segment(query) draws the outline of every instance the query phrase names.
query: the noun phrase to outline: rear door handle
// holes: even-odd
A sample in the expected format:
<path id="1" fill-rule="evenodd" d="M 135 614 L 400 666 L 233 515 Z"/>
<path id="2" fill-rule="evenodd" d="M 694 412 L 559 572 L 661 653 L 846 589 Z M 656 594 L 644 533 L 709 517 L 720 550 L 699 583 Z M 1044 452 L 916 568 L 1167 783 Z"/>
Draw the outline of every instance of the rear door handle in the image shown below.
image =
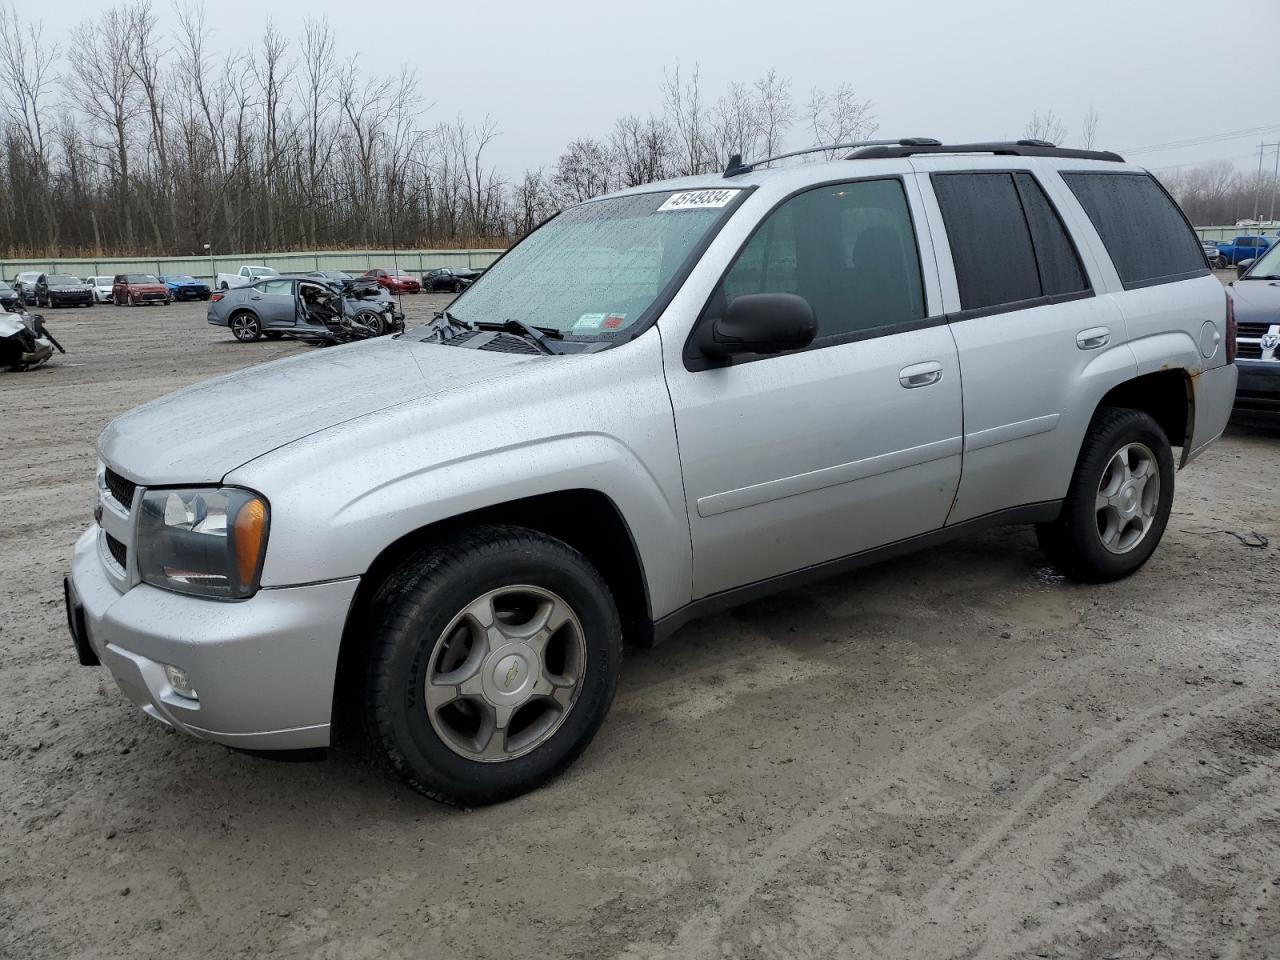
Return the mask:
<path id="1" fill-rule="evenodd" d="M 254 295 L 250 297 L 253 300 L 261 300 L 262 296 L 258 295 Z"/>
<path id="2" fill-rule="evenodd" d="M 1082 350 L 1094 350 L 1105 346 L 1110 342 L 1111 331 L 1105 327 L 1096 327 L 1081 331 L 1077 334 L 1076 341 L 1078 348 Z"/>
<path id="3" fill-rule="evenodd" d="M 899 375 L 899 381 L 902 387 L 910 389 L 932 385 L 937 383 L 942 379 L 943 371 L 942 364 L 934 360 L 911 365 L 902 369 Z"/>

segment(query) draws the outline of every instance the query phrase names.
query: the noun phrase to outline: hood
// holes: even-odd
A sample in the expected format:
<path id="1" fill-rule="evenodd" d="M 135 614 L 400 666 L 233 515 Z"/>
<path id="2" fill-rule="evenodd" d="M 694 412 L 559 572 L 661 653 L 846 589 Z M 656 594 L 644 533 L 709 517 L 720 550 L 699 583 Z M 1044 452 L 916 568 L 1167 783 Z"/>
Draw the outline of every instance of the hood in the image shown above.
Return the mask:
<path id="1" fill-rule="evenodd" d="M 1258 321 L 1265 320 L 1275 323 L 1280 323 L 1280 281 L 1256 280 L 1238 280 L 1229 288 L 1234 302 L 1235 313 L 1238 321 Z"/>
<path id="2" fill-rule="evenodd" d="M 158 283 L 125 283 L 124 285 L 130 290 L 146 291 L 147 292 L 154 291 L 167 292 L 167 288 L 165 284 L 157 282 Z"/>
<path id="3" fill-rule="evenodd" d="M 70 292 L 81 291 L 88 291 L 92 289 L 91 285 L 83 283 L 78 283 L 74 284 L 49 284 L 48 289 L 52 291 Z"/>
<path id="4" fill-rule="evenodd" d="M 537 362 L 542 358 L 441 346 L 402 339 L 382 338 L 366 342 L 317 350 L 205 381 L 146 404 L 111 421 L 98 439 L 102 459 L 128 477 L 148 485 L 217 482 L 236 467 L 302 437 L 410 401 L 476 387 L 486 381 L 509 378 L 512 368 Z"/>

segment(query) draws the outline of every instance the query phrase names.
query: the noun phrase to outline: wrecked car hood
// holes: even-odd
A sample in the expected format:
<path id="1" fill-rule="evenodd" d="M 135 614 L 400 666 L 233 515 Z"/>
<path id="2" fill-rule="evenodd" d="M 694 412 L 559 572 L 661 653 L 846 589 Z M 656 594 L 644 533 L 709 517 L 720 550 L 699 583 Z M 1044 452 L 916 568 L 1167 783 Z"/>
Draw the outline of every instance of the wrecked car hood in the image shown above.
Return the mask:
<path id="1" fill-rule="evenodd" d="M 381 338 L 371 341 L 313 351 L 211 379 L 150 402 L 111 421 L 98 438 L 102 460 L 127 477 L 143 484 L 216 483 L 236 467 L 302 437 L 409 401 L 468 388 L 511 373 L 511 369 L 541 358 L 443 347 L 404 339 Z"/>

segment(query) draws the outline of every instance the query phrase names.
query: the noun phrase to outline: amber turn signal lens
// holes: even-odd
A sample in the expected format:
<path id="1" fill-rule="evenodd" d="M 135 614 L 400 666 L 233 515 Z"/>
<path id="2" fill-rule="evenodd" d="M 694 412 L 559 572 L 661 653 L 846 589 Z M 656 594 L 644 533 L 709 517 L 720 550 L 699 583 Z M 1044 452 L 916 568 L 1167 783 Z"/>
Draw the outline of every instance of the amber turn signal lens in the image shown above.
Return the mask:
<path id="1" fill-rule="evenodd" d="M 256 497 L 247 501 L 236 514 L 233 527 L 234 535 L 233 540 L 240 583 L 246 585 L 253 583 L 257 572 L 265 540 L 267 511 L 264 501 Z"/>

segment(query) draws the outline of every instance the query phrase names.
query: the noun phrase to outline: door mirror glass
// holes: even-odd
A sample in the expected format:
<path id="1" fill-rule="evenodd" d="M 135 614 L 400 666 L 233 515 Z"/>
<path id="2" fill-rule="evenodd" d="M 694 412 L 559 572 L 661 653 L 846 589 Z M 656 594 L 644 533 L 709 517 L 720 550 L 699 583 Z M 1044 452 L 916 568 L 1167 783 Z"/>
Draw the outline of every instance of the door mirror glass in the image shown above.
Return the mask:
<path id="1" fill-rule="evenodd" d="M 1255 261 L 1255 258 L 1249 258 L 1238 262 L 1236 266 L 1237 277 L 1243 276 L 1245 274 Z"/>
<path id="2" fill-rule="evenodd" d="M 736 354 L 771 354 L 804 348 L 812 342 L 817 332 L 817 324 L 813 309 L 804 297 L 787 293 L 762 293 L 738 296 L 729 303 L 724 316 L 705 326 L 700 346 L 704 354 L 715 359 L 724 359 Z"/>

